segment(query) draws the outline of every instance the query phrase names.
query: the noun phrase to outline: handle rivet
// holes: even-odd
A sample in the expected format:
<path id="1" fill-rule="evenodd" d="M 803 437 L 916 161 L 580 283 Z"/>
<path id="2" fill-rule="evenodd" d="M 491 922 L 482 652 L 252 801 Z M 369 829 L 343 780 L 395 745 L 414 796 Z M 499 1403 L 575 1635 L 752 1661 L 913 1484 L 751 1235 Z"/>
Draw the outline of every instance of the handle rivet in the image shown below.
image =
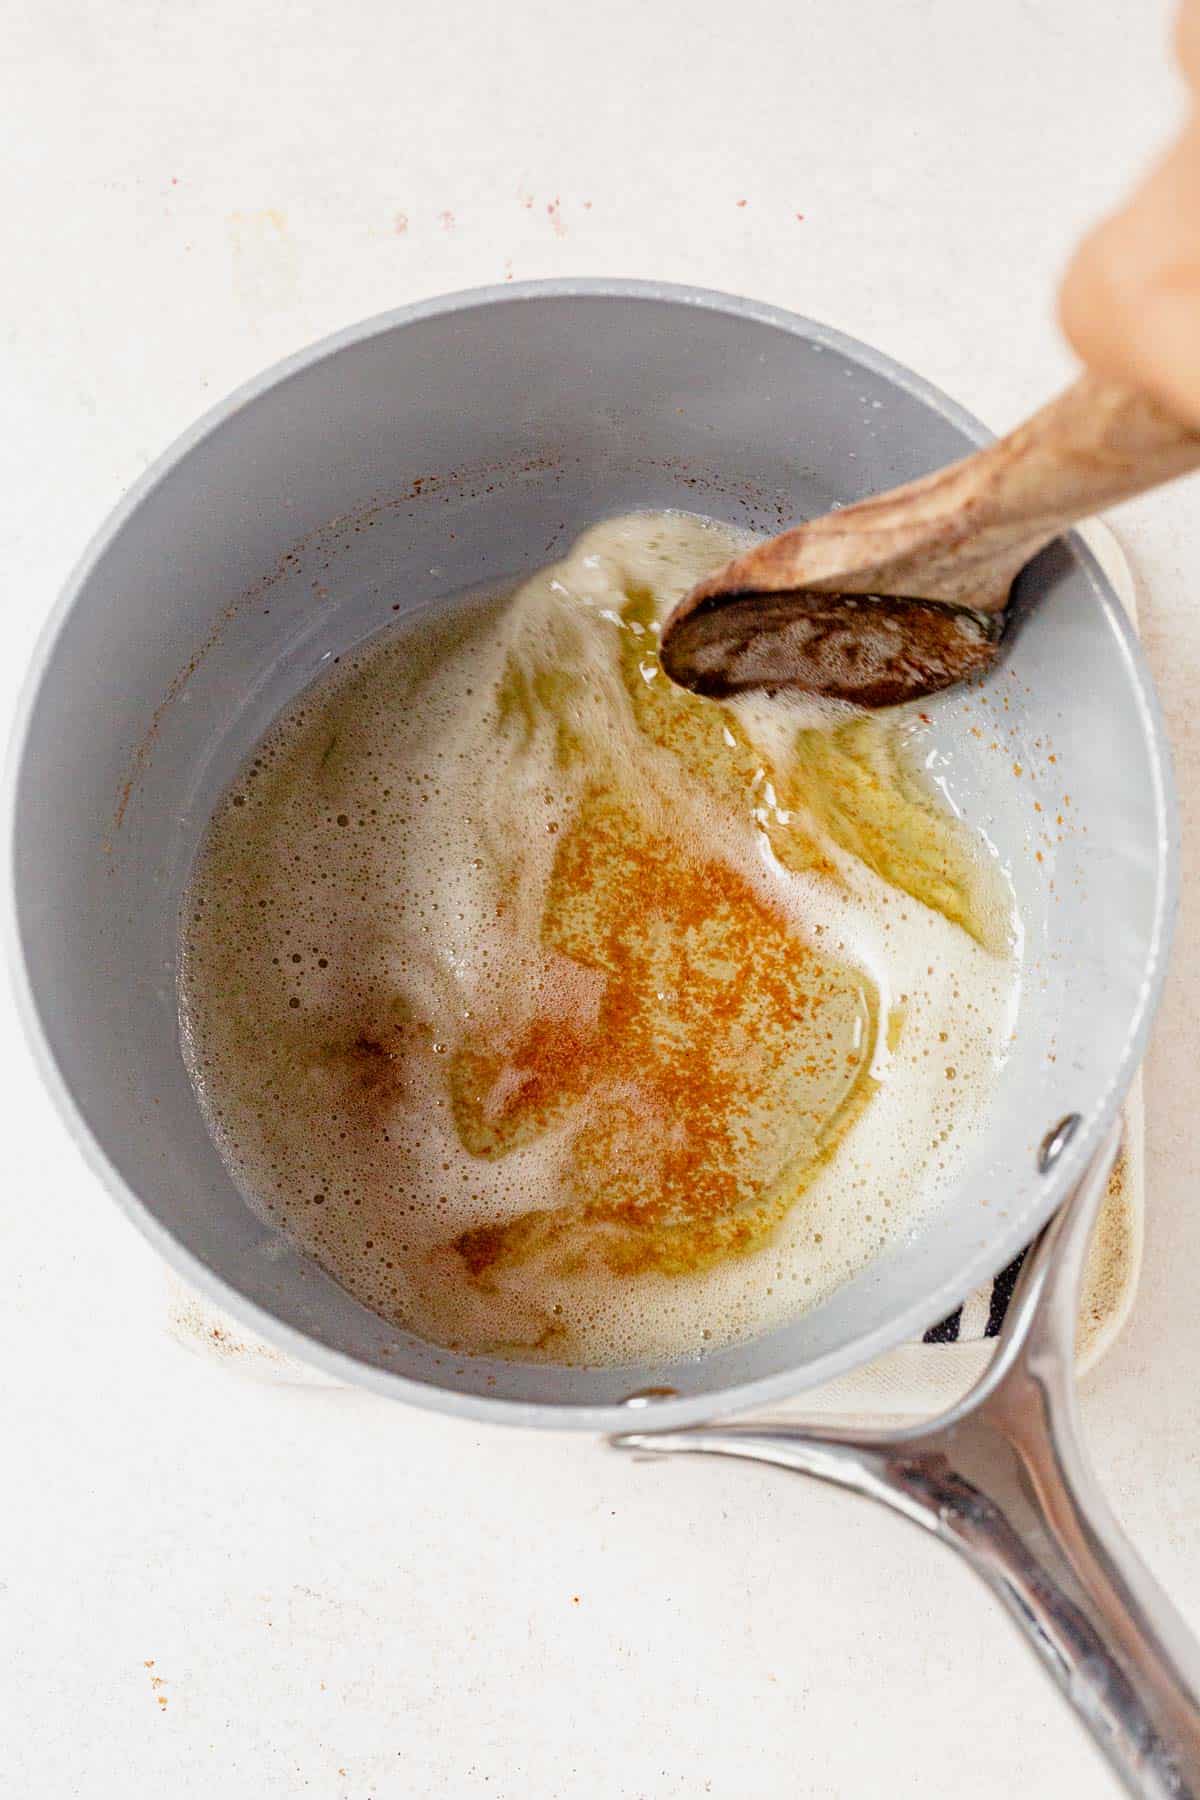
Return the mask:
<path id="1" fill-rule="evenodd" d="M 1040 1173 L 1046 1174 L 1051 1171 L 1068 1145 L 1082 1121 L 1080 1113 L 1072 1113 L 1065 1116 L 1047 1132 L 1040 1145 L 1037 1158 L 1037 1166 Z"/>

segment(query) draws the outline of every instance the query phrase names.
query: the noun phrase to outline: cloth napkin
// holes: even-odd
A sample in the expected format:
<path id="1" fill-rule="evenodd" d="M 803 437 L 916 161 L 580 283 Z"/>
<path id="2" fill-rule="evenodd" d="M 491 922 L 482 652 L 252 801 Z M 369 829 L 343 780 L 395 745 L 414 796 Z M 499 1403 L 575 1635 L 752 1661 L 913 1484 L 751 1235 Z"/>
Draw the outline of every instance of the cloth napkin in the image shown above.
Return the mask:
<path id="1" fill-rule="evenodd" d="M 819 1388 L 807 1390 L 786 1408 L 771 1411 L 860 1420 L 930 1415 L 954 1403 L 972 1387 L 990 1362 L 1025 1252 L 926 1334 Z M 1089 1251 L 1081 1295 L 1076 1350 L 1078 1371 L 1085 1374 L 1114 1343 L 1132 1307 L 1141 1263 L 1144 1208 L 1144 1132 L 1141 1078 L 1138 1074 L 1125 1104 L 1123 1141 Z M 196 1352 L 257 1378 L 335 1387 L 342 1384 L 278 1350 L 168 1273 L 167 1327 L 174 1338 Z M 1119 542 L 1107 526 L 1092 521 L 1081 533 L 1136 625 L 1136 590 L 1130 567 Z"/>

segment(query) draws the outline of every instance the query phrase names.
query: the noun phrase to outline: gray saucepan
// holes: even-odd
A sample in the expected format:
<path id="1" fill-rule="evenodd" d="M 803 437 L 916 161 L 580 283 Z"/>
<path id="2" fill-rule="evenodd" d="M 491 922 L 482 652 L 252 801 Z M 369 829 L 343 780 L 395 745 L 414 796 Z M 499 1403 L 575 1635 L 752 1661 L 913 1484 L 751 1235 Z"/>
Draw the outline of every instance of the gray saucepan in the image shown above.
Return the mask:
<path id="1" fill-rule="evenodd" d="M 1161 1794 L 1200 1792 L 1200 1734 L 1182 1630 L 1105 1515 L 1075 1457 L 1065 1280 L 1100 1183 L 1122 1097 L 1139 1062 L 1163 979 L 1178 876 L 1172 778 L 1159 710 L 1136 640 L 1096 564 L 1078 541 L 1057 542 L 1024 573 L 1004 656 L 989 679 L 995 733 L 967 731 L 960 693 L 928 702 L 937 779 L 1011 870 L 1025 924 L 1027 967 L 1016 1040 L 980 1140 L 951 1200 L 920 1230 L 806 1316 L 757 1340 L 682 1364 L 577 1370 L 453 1356 L 385 1324 L 252 1212 L 229 1178 L 205 1129 L 179 1051 L 175 996 L 177 915 L 182 887 L 215 798 L 274 714 L 337 653 L 406 612 L 430 616 L 459 591 L 543 565 L 596 518 L 633 508 L 683 507 L 768 531 L 911 478 L 961 455 L 988 435 L 965 412 L 888 358 L 822 326 L 743 299 L 637 281 L 567 281 L 490 289 L 414 305 L 351 328 L 272 369 L 210 413 L 146 474 L 93 540 L 44 633 L 18 722 L 11 776 L 11 906 L 18 988 L 45 1075 L 79 1144 L 114 1198 L 187 1280 L 267 1337 L 336 1375 L 397 1398 L 473 1418 L 616 1432 L 636 1421 L 675 1433 L 818 1384 L 921 1332 L 1012 1259 L 1074 1194 L 1031 1263 L 991 1390 L 936 1434 L 881 1437 L 740 1429 L 635 1441 L 771 1458 L 888 1497 L 965 1549 L 1004 1595 L 1134 1788 Z M 956 1446 L 982 1437 L 1015 1455 L 1008 1499 L 991 1492 L 981 1463 L 956 1468 Z"/>

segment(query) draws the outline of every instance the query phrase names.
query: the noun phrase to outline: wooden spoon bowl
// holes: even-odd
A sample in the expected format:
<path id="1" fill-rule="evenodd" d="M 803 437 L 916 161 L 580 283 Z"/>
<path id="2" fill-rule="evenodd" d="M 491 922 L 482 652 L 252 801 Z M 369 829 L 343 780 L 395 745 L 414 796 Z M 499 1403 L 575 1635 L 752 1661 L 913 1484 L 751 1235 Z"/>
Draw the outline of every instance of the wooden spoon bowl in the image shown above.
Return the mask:
<path id="1" fill-rule="evenodd" d="M 800 689 L 870 708 L 890 706 L 950 686 L 988 669 L 1001 639 L 1003 615 L 981 613 L 947 603 L 896 596 L 786 591 L 779 594 L 744 593 L 703 600 L 685 617 L 673 616 L 660 646 L 661 662 L 671 679 L 695 692 L 719 698 L 750 690 Z"/>

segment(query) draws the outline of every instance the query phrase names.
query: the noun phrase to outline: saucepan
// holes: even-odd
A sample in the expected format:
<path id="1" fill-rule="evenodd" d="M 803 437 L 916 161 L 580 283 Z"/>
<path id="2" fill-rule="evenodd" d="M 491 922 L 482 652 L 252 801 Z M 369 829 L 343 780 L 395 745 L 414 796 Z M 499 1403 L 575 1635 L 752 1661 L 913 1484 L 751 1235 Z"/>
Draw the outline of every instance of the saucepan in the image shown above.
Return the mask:
<path id="1" fill-rule="evenodd" d="M 952 803 L 986 835 L 1015 885 L 1027 943 L 1017 1034 L 981 1136 L 951 1199 L 925 1224 L 812 1312 L 765 1336 L 681 1364 L 574 1369 L 455 1355 L 406 1335 L 364 1307 L 247 1206 L 222 1164 L 200 1116 L 180 1053 L 176 1017 L 176 926 L 182 888 L 215 799 L 274 714 L 340 652 L 404 613 L 430 618 L 458 592 L 542 566 L 597 518 L 636 508 L 685 508 L 768 531 L 902 482 L 961 455 L 988 435 L 955 404 L 888 358 L 821 325 L 745 300 L 656 283 L 571 281 L 494 288 L 415 305 L 353 327 L 274 368 L 213 411 L 147 473 L 90 545 L 44 635 L 23 703 L 12 770 L 11 878 L 18 989 L 46 1077 L 86 1157 L 121 1206 L 185 1278 L 267 1338 L 349 1382 L 463 1417 L 616 1433 L 653 1425 L 637 1444 L 765 1456 L 890 1498 L 969 1552 L 1032 1636 L 1130 1781 L 1158 1794 L 1199 1791 L 1200 1739 L 1183 1629 L 1086 1490 L 1069 1397 L 1071 1279 L 1163 980 L 1178 874 L 1170 765 L 1158 707 L 1135 637 L 1096 563 L 1077 540 L 1055 543 L 1023 575 L 1004 656 L 970 706 L 953 690 L 927 702 L 929 763 Z M 715 1418 L 795 1395 L 921 1333 L 1044 1232 L 985 1395 L 931 1431 L 887 1436 L 710 1425 Z M 988 1475 L 1008 1458 L 1003 1493 Z"/>

